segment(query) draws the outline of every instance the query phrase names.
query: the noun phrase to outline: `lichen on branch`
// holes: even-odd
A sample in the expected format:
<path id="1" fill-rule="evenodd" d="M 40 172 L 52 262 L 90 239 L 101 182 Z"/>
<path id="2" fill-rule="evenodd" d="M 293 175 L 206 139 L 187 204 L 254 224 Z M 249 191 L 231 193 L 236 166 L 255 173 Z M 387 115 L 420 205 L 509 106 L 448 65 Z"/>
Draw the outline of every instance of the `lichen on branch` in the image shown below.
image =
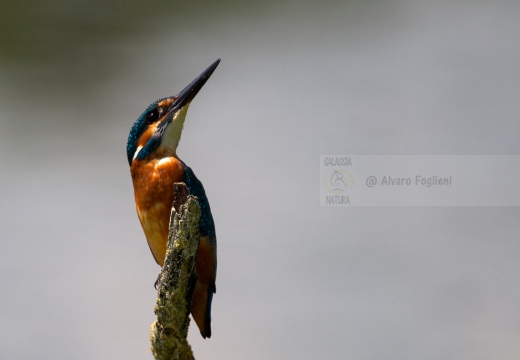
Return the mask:
<path id="1" fill-rule="evenodd" d="M 175 183 L 174 188 L 176 196 L 172 209 L 170 220 L 168 242 L 164 265 L 157 280 L 158 295 L 154 309 L 157 318 L 151 327 L 151 350 L 156 360 L 194 360 L 193 354 L 190 346 L 187 341 L 187 337 L 190 319 L 189 317 L 194 288 L 197 278 L 194 266 L 200 238 L 199 231 L 200 208 L 197 198 L 189 195 L 185 183 Z"/>

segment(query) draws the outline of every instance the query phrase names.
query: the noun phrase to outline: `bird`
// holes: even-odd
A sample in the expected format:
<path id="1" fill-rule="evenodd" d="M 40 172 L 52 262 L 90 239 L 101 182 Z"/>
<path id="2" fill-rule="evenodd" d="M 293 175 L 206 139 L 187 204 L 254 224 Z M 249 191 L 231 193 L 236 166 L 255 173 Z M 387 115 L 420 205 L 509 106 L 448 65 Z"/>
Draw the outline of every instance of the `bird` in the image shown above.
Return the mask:
<path id="1" fill-rule="evenodd" d="M 201 215 L 199 223 L 200 241 L 195 263 L 195 268 L 198 276 L 193 295 L 190 312 L 203 338 L 211 338 L 211 308 L 213 296 L 216 292 L 217 244 L 214 221 L 204 187 L 191 168 L 178 157 L 177 151 L 187 112 L 190 103 L 212 74 L 220 62 L 220 58 L 214 62 L 188 85 L 176 95 L 159 99 L 154 102 L 140 115 L 131 128 L 126 149 L 134 191 L 136 210 L 152 255 L 159 266 L 164 265 L 169 228 L 170 211 L 175 198 L 174 182 L 184 182 L 190 194 L 197 197 L 201 210 Z"/>

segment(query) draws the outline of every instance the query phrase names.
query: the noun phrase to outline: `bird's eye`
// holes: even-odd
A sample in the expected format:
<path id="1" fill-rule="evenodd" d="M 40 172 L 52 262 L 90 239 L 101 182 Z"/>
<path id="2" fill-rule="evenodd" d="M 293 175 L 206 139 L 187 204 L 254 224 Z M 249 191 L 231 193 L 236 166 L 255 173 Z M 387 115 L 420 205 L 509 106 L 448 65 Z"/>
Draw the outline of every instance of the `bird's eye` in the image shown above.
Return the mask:
<path id="1" fill-rule="evenodd" d="M 154 109 L 147 114 L 146 119 L 147 123 L 150 124 L 154 122 L 158 119 L 159 115 L 159 113 L 158 109 Z"/>

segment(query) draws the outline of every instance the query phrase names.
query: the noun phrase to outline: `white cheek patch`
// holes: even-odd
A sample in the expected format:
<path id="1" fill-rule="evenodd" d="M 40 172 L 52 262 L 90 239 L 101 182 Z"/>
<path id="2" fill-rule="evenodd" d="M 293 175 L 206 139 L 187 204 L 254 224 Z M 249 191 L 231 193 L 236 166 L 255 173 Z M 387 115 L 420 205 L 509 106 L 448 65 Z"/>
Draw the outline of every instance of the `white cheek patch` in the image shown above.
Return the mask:
<path id="1" fill-rule="evenodd" d="M 167 127 L 165 132 L 161 140 L 161 147 L 165 147 L 174 151 L 175 152 L 180 140 L 186 115 L 188 110 L 189 104 L 187 104 L 176 113 L 174 115 L 173 119 Z"/>
<path id="2" fill-rule="evenodd" d="M 144 146 L 139 146 L 136 150 L 133 157 L 133 160 L 135 160 L 138 155 L 140 151 L 143 147 Z"/>

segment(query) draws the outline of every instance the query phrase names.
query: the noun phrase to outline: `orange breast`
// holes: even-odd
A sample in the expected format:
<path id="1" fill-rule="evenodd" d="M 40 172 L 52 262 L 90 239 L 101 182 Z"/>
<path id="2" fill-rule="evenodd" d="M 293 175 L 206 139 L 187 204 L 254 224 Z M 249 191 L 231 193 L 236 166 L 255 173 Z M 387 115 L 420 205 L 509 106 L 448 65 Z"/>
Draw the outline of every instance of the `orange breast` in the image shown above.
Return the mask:
<path id="1" fill-rule="evenodd" d="M 157 263 L 162 266 L 164 261 L 168 236 L 168 232 L 170 213 L 174 198 L 173 185 L 176 182 L 184 181 L 184 165 L 175 157 L 171 156 L 158 159 L 140 160 L 134 160 L 131 167 L 131 172 L 134 188 L 134 193 L 137 212 L 150 248 Z"/>

